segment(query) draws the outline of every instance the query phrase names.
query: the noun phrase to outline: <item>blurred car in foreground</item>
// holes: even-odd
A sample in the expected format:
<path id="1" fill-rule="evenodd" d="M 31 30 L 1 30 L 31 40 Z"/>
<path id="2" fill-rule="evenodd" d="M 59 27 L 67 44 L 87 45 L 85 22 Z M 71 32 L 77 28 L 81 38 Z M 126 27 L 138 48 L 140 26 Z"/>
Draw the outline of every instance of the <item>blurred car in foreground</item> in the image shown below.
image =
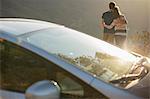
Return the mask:
<path id="1" fill-rule="evenodd" d="M 144 99 L 150 98 L 149 93 L 150 95 L 150 72 L 149 74 L 150 66 L 150 62 L 149 58 L 142 56 L 129 53 L 123 50 L 105 42 L 85 34 L 68 28 L 63 26 L 47 22 L 36 20 L 27 19 L 7 18 L 1 18 L 0 21 L 0 65 L 1 72 L 0 95 L 0 99 L 25 99 L 25 97 L 28 99 L 46 99 L 50 98 L 57 99 L 59 98 L 64 99 L 109 99 L 107 98 L 116 99 Z"/>

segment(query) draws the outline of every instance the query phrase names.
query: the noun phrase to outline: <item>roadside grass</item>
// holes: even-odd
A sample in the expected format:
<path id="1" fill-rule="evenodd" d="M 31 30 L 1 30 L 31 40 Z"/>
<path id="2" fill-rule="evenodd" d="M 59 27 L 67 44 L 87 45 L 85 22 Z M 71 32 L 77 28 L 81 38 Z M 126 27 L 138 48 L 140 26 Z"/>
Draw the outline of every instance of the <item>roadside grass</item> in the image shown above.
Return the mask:
<path id="1" fill-rule="evenodd" d="M 144 31 L 142 32 L 138 32 L 134 34 L 130 34 L 128 37 L 128 49 L 131 51 L 133 51 L 140 54 L 145 56 L 150 57 L 150 32 Z"/>

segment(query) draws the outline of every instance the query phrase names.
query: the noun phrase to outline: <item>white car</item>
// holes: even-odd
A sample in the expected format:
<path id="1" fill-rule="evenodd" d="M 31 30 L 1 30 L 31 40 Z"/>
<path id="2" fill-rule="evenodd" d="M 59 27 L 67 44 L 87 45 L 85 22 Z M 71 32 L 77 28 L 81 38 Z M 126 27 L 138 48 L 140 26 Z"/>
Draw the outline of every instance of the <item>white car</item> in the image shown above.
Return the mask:
<path id="1" fill-rule="evenodd" d="M 25 99 L 25 97 L 28 99 L 89 99 L 109 99 L 107 98 L 116 99 L 146 99 L 150 98 L 150 71 L 150 62 L 149 58 L 140 55 L 128 53 L 128 52 L 114 46 L 103 41 L 93 37 L 69 28 L 59 25 L 53 23 L 29 19 L 7 18 L 0 18 L 0 67 L 1 71 L 0 88 L 0 99 Z"/>

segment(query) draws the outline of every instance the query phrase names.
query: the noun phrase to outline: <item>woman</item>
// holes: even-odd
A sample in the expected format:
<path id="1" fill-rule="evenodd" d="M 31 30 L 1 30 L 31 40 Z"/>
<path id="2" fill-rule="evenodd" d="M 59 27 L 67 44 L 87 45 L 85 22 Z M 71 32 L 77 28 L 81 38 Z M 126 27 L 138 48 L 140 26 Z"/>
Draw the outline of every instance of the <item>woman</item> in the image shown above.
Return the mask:
<path id="1" fill-rule="evenodd" d="M 114 26 L 115 28 L 115 42 L 118 47 L 123 48 L 124 48 L 127 34 L 126 31 L 127 33 L 127 22 L 124 16 L 120 14 L 119 8 L 117 7 L 116 6 L 113 10 L 113 14 L 115 18 L 111 24 L 112 25 L 106 25 L 104 22 L 104 27 L 108 28 L 109 29 L 113 28 Z"/>

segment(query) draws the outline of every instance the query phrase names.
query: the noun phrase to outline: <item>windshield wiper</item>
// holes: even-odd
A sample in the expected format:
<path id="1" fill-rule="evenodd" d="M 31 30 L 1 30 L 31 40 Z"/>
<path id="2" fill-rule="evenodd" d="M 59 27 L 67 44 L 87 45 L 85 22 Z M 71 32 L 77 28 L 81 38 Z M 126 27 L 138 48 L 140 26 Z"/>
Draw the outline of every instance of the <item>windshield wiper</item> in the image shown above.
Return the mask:
<path id="1" fill-rule="evenodd" d="M 147 62 L 147 59 L 143 57 L 142 57 L 136 61 L 133 65 L 130 72 L 128 74 L 124 75 L 121 77 L 120 77 L 117 79 L 110 81 L 110 83 L 115 84 L 119 84 L 122 85 L 120 84 L 126 85 L 132 81 L 134 80 L 143 78 L 148 72 L 148 70 L 144 65 L 145 62 Z M 134 73 L 137 72 L 138 71 L 138 73 Z"/>
<path id="2" fill-rule="evenodd" d="M 131 72 L 130 70 L 129 74 L 133 74 L 133 73 L 135 70 L 136 69 L 140 66 L 143 66 L 146 61 L 147 63 L 147 59 L 143 57 L 139 57 L 141 58 L 139 59 L 135 62 L 131 68 Z"/>

